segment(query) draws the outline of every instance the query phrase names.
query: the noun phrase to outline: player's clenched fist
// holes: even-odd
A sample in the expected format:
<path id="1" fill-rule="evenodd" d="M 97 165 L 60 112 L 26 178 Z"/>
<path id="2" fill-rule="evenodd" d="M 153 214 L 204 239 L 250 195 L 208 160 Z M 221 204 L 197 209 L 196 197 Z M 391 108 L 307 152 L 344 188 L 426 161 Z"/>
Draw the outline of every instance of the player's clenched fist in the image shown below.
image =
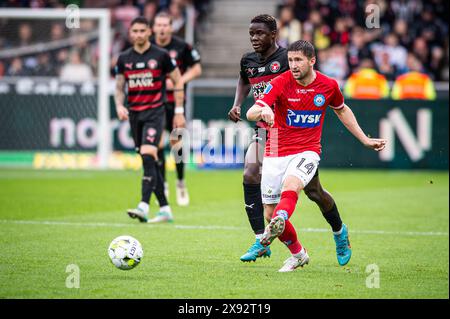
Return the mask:
<path id="1" fill-rule="evenodd" d="M 185 118 L 183 114 L 176 114 L 173 119 L 173 128 L 181 128 L 185 127 Z"/>
<path id="2" fill-rule="evenodd" d="M 274 114 L 271 108 L 266 106 L 267 107 L 263 107 L 261 113 L 261 119 L 266 122 L 269 126 L 273 126 L 274 122 Z"/>
<path id="3" fill-rule="evenodd" d="M 239 121 L 241 121 L 240 114 L 241 116 L 241 107 L 237 106 L 233 106 L 229 112 L 228 111 L 228 116 L 230 120 L 236 123 Z"/>
<path id="4" fill-rule="evenodd" d="M 365 146 L 372 149 L 376 151 L 380 151 L 384 149 L 386 144 L 387 140 L 383 139 L 379 139 L 371 138 L 365 143 Z"/>
<path id="5" fill-rule="evenodd" d="M 116 110 L 119 120 L 124 121 L 124 120 L 128 120 L 128 116 L 129 112 L 128 112 L 127 108 L 122 105 L 118 105 L 116 108 Z"/>

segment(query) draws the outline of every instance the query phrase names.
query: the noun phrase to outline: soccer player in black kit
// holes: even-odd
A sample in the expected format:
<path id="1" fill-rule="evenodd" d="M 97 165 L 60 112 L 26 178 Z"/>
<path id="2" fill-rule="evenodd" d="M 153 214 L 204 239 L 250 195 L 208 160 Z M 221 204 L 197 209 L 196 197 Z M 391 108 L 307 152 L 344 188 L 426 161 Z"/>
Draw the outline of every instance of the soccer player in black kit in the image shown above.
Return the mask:
<path id="1" fill-rule="evenodd" d="M 173 128 L 181 128 L 185 126 L 184 107 L 184 90 L 180 72 L 175 62 L 169 55 L 167 51 L 151 44 L 149 40 L 151 30 L 148 21 L 142 17 L 137 17 L 131 23 L 129 33 L 133 46 L 120 54 L 116 67 L 116 81 L 115 100 L 117 115 L 120 120 L 129 120 L 136 150 L 141 154 L 144 172 L 141 187 L 141 200 L 136 209 L 130 209 L 126 212 L 132 218 L 137 218 L 142 222 L 165 222 L 174 220 L 164 192 L 162 177 L 156 165 L 158 158 L 158 147 L 164 127 L 165 118 L 164 95 L 166 78 L 168 74 L 174 85 L 175 105 L 173 123 Z M 156 193 L 161 207 L 155 218 L 149 220 L 149 201 L 153 190 Z M 128 88 L 127 107 L 125 107 L 125 86 Z"/>
<path id="2" fill-rule="evenodd" d="M 172 18 L 167 12 L 161 12 L 156 15 L 153 22 L 153 35 L 150 40 L 154 44 L 168 51 L 171 58 L 175 60 L 182 76 L 182 80 L 185 84 L 201 75 L 202 71 L 199 53 L 189 44 L 180 38 L 173 35 L 172 22 Z M 181 206 L 187 206 L 189 203 L 189 196 L 186 184 L 184 180 L 185 170 L 185 166 L 183 159 L 181 139 L 170 138 L 170 142 L 176 161 L 176 169 L 177 177 L 176 194 L 177 204 Z M 166 128 L 170 134 L 173 129 L 173 121 L 175 102 L 172 81 L 168 78 L 166 84 L 167 95 L 166 112 Z M 164 140 L 161 138 L 158 154 L 158 165 L 163 177 L 166 182 L 164 149 Z M 165 183 L 166 195 L 168 194 L 168 185 Z"/>
<path id="3" fill-rule="evenodd" d="M 278 46 L 276 42 L 277 32 L 277 23 L 275 18 L 269 15 L 263 14 L 252 18 L 249 30 L 250 40 L 254 51 L 243 55 L 240 65 L 240 73 L 236 89 L 234 104 L 228 114 L 229 119 L 235 122 L 241 121 L 241 105 L 252 89 L 255 101 L 262 95 L 267 85 L 271 80 L 289 69 L 287 50 Z M 264 247 L 260 242 L 264 231 L 264 212 L 261 194 L 261 169 L 266 137 L 266 122 L 257 122 L 255 129 L 254 141 L 249 145 L 245 158 L 243 181 L 245 207 L 251 227 L 256 237 L 255 242 L 240 259 L 245 262 L 255 261 L 260 257 L 270 257 L 271 253 L 269 245 Z M 330 225 L 334 234 L 338 262 L 343 266 L 342 259 L 347 264 L 351 256 L 351 249 L 346 249 L 347 243 L 339 239 L 343 229 L 343 224 L 333 198 L 321 185 L 318 172 L 304 190 L 307 197 L 318 205 L 324 217 Z"/>

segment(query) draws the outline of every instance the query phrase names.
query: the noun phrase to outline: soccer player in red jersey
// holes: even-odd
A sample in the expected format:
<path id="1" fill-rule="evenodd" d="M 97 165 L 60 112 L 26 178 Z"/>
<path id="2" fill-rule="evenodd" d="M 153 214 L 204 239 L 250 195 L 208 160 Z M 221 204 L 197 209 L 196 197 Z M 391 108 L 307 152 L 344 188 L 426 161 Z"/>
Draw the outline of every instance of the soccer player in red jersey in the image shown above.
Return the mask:
<path id="1" fill-rule="evenodd" d="M 252 19 L 249 29 L 250 40 L 254 51 L 244 54 L 240 62 L 241 68 L 235 96 L 234 104 L 228 114 L 231 121 L 240 122 L 241 106 L 251 89 L 255 102 L 259 99 L 270 82 L 279 75 L 289 70 L 286 49 L 278 46 L 276 42 L 277 34 L 277 23 L 275 17 L 265 14 L 256 16 Z M 243 186 L 246 212 L 251 226 L 256 238 L 255 242 L 239 259 L 244 262 L 256 261 L 257 258 L 271 256 L 270 246 L 261 245 L 260 240 L 264 232 L 264 211 L 261 193 L 261 168 L 267 133 L 267 123 L 260 121 L 255 124 L 254 141 L 250 144 L 246 152 L 243 177 Z M 345 234 L 345 227 L 342 221 L 336 204 L 331 194 L 324 189 L 320 181 L 318 168 L 312 179 L 305 188 L 304 192 L 308 198 L 317 204 L 323 216 L 331 227 L 335 237 L 337 259 L 340 265 L 345 265 L 350 259 L 352 250 L 348 248 L 348 239 Z"/>
<path id="2" fill-rule="evenodd" d="M 137 17 L 131 23 L 130 30 L 130 36 L 133 46 L 120 54 L 116 67 L 116 82 L 115 99 L 117 115 L 120 120 L 129 120 L 136 150 L 141 154 L 144 172 L 141 187 L 141 200 L 136 208 L 126 211 L 131 218 L 138 218 L 139 221 L 152 223 L 173 221 L 173 217 L 167 199 L 164 195 L 164 187 L 162 177 L 157 167 L 158 147 L 165 124 L 165 116 L 164 95 L 167 75 L 173 81 L 174 85 L 175 106 L 174 110 L 173 123 L 173 128 L 181 128 L 185 126 L 184 107 L 184 90 L 180 72 L 176 64 L 167 51 L 151 44 L 149 40 L 151 30 L 148 21 L 143 17 Z M 158 199 L 160 206 L 160 210 L 154 218 L 148 220 L 149 202 L 152 192 L 159 193 Z M 125 104 L 125 95 L 127 93 L 127 108 Z"/>
<path id="3" fill-rule="evenodd" d="M 321 150 L 321 135 L 325 113 L 328 106 L 332 108 L 345 127 L 365 146 L 376 151 L 384 149 L 386 140 L 367 137 L 359 125 L 352 111 L 345 103 L 337 81 L 324 75 L 313 68 L 316 61 L 314 46 L 303 39 L 288 46 L 288 61 L 290 70 L 272 80 L 265 90 L 262 97 L 247 111 L 247 119 L 251 121 L 263 120 L 270 126 L 268 140 L 266 144 L 262 172 L 261 188 L 265 217 L 268 222 L 261 240 L 261 245 L 268 245 L 277 237 L 287 246 L 292 255 L 278 271 L 283 272 L 292 271 L 309 262 L 309 256 L 298 240 L 296 231 L 289 220 L 297 204 L 299 192 L 306 187 L 313 177 L 319 165 Z M 348 238 L 348 228 L 344 223 L 341 232 L 335 235 L 335 241 L 345 241 L 348 245 L 341 245 L 343 252 L 338 258 L 340 264 L 345 264 L 350 257 L 344 250 L 350 250 Z"/>

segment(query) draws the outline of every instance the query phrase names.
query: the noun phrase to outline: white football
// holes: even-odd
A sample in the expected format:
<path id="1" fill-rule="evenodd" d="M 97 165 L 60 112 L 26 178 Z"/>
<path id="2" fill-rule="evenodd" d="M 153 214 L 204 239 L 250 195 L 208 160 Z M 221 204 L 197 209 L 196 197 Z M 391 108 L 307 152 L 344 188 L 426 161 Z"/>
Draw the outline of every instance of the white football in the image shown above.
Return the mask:
<path id="1" fill-rule="evenodd" d="M 112 263 L 118 268 L 122 270 L 127 270 L 135 268 L 140 262 L 143 256 L 143 251 L 142 246 L 139 241 L 131 236 L 119 236 L 112 241 L 108 249 L 108 253 Z"/>

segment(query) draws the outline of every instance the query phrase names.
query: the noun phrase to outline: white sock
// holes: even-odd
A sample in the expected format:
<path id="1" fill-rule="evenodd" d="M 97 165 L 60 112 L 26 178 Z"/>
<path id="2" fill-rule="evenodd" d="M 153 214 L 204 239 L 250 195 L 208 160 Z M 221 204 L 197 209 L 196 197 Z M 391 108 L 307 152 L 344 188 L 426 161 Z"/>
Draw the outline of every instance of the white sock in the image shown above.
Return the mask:
<path id="1" fill-rule="evenodd" d="M 335 235 L 340 235 L 341 234 L 343 230 L 343 226 L 341 226 L 341 229 L 339 231 L 335 232 L 332 233 Z"/>
<path id="2" fill-rule="evenodd" d="M 149 204 L 141 201 L 138 205 L 137 207 L 145 213 L 147 214 L 149 211 Z"/>
<path id="3" fill-rule="evenodd" d="M 171 206 L 168 205 L 160 207 L 160 212 L 164 212 L 168 214 L 170 216 L 172 216 L 172 212 L 170 207 Z"/>
<path id="4" fill-rule="evenodd" d="M 306 252 L 304 248 L 302 247 L 301 251 L 299 253 L 293 254 L 291 255 L 294 257 L 298 259 L 302 258 Z"/>
<path id="5" fill-rule="evenodd" d="M 256 234 L 255 236 L 257 240 L 261 240 L 263 236 L 263 234 Z"/>

